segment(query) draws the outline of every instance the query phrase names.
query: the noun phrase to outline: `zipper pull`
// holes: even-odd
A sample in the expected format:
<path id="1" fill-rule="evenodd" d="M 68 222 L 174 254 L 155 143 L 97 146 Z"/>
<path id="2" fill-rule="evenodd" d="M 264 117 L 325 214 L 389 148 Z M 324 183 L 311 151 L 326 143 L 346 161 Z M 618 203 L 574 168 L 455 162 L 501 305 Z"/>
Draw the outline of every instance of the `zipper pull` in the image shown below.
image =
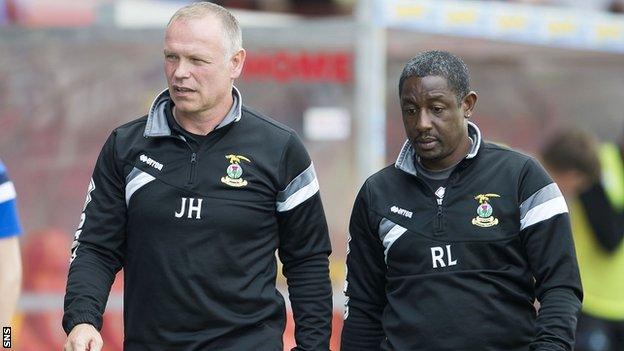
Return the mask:
<path id="1" fill-rule="evenodd" d="M 436 219 L 436 233 L 441 233 L 443 228 L 442 223 L 442 214 L 443 216 L 442 210 L 442 206 L 439 205 L 438 208 Z"/>
<path id="2" fill-rule="evenodd" d="M 187 184 L 189 185 L 194 183 L 195 173 L 196 160 L 197 156 L 195 152 L 194 151 L 191 155 L 190 162 L 190 169 L 188 182 Z"/>

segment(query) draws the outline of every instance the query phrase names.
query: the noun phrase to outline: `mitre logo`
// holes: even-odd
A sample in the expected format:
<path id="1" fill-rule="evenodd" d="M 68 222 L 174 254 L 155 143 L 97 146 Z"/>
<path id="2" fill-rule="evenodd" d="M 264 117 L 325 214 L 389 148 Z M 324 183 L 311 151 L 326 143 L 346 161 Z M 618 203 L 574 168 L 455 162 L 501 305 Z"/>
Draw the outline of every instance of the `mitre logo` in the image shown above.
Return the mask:
<path id="1" fill-rule="evenodd" d="M 400 208 L 396 206 L 392 206 L 390 209 L 392 213 L 395 213 L 403 216 L 408 218 L 412 218 L 413 212 Z"/>
<path id="2" fill-rule="evenodd" d="M 162 170 L 163 166 L 164 165 L 155 160 L 143 154 L 141 154 L 139 158 L 140 161 L 160 171 Z"/>

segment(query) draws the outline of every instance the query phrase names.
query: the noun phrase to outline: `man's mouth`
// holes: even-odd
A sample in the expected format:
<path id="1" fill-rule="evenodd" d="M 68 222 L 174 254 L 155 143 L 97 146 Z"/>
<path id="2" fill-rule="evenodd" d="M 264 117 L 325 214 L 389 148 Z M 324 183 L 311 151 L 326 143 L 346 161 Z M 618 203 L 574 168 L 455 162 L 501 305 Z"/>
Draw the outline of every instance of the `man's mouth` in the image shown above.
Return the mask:
<path id="1" fill-rule="evenodd" d="M 418 148 L 422 150 L 430 150 L 434 148 L 438 142 L 439 141 L 435 138 L 420 138 L 415 140 Z"/>
<path id="2" fill-rule="evenodd" d="M 176 85 L 173 85 L 173 88 L 174 92 L 179 93 L 185 93 L 196 92 L 194 91 L 196 90 L 185 87 Z"/>

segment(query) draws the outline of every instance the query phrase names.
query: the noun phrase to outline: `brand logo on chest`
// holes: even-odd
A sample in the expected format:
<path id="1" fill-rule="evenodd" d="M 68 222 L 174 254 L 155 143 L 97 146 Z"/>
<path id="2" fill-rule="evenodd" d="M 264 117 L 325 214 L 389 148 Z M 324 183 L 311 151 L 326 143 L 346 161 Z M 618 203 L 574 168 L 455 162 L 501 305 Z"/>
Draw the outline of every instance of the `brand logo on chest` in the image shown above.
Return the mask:
<path id="1" fill-rule="evenodd" d="M 413 212 L 400 208 L 396 206 L 392 206 L 390 209 L 391 213 L 392 212 L 411 219 L 413 215 Z"/>
<path id="2" fill-rule="evenodd" d="M 142 154 L 139 156 L 139 160 L 144 163 L 160 171 L 162 171 L 163 166 L 164 165 L 159 162 L 149 157 L 144 154 Z"/>

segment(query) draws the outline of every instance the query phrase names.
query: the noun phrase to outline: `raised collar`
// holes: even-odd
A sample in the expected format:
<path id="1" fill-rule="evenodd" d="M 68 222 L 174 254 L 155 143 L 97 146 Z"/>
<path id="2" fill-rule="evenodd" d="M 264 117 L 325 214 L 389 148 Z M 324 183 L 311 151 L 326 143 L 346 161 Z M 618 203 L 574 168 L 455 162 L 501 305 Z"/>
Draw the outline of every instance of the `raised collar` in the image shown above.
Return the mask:
<path id="1" fill-rule="evenodd" d="M 165 110 L 168 103 L 171 99 L 168 89 L 164 89 L 161 93 L 157 95 L 150 107 L 144 132 L 144 137 L 151 137 L 168 136 L 172 135 L 172 132 L 167 121 Z M 232 93 L 234 97 L 234 104 L 228 113 L 215 129 L 221 128 L 231 123 L 238 122 L 242 116 L 242 97 L 238 89 L 234 85 L 232 88 Z"/>
<path id="2" fill-rule="evenodd" d="M 396 168 L 412 175 L 417 176 L 418 174 L 415 163 L 416 157 L 415 151 L 409 140 L 406 140 L 395 163 L 395 168 Z M 472 159 L 478 154 L 482 142 L 481 133 L 477 125 L 469 121 L 468 122 L 468 134 L 474 142 L 470 151 L 466 156 L 465 159 Z"/>

